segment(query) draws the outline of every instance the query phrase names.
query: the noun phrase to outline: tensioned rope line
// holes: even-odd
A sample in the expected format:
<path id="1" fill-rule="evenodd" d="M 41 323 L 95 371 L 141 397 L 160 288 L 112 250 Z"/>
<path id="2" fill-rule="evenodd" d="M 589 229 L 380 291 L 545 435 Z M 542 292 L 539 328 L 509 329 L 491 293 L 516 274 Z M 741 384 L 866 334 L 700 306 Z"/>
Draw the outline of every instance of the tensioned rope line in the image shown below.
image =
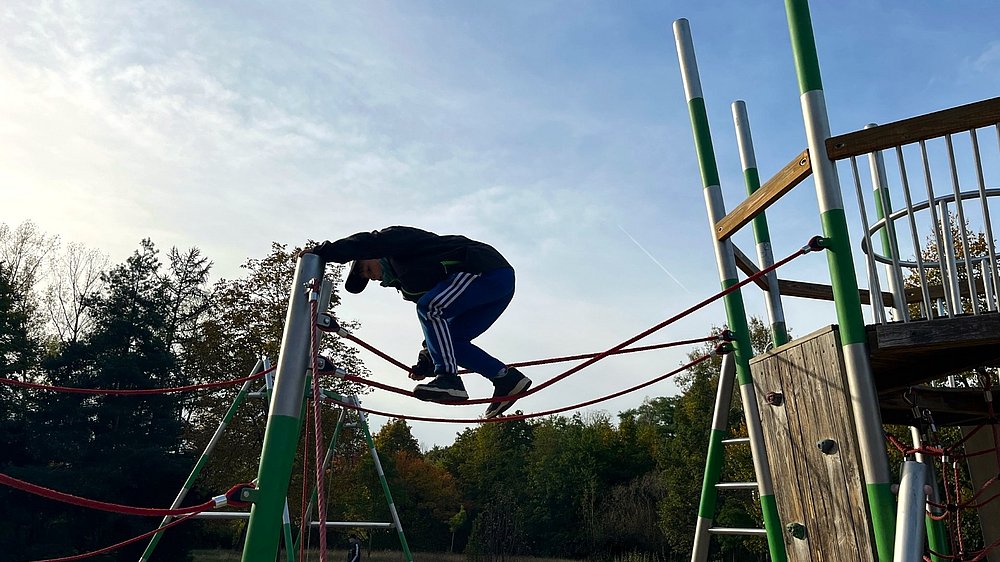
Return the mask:
<path id="1" fill-rule="evenodd" d="M 555 414 L 592 405 L 618 397 L 646 387 L 666 379 L 711 358 L 713 354 L 725 352 L 718 351 L 704 355 L 674 370 L 632 387 L 615 393 L 573 405 L 540 412 L 527 414 L 519 414 L 487 418 L 456 419 L 452 418 L 437 418 L 390 413 L 372 409 L 345 402 L 329 397 L 325 397 L 325 402 L 336 404 L 346 408 L 371 414 L 407 420 L 452 423 L 492 423 L 523 420 Z"/>
<path id="2" fill-rule="evenodd" d="M 722 335 L 716 335 L 700 338 L 620 350 L 615 354 L 620 354 L 692 344 L 706 342 L 717 341 L 726 337 Z M 345 380 L 358 383 L 367 386 L 406 396 L 413 396 L 413 391 L 353 375 L 348 374 L 341 377 Z M 572 356 L 560 357 L 549 359 L 535 360 L 509 364 L 513 367 L 533 366 L 597 357 L 601 353 L 589 353 Z M 468 404 L 467 400 L 457 404 Z M 503 399 L 499 397 L 496 401 Z"/>
<path id="3" fill-rule="evenodd" d="M 69 562 L 89 558 L 110 552 L 139 541 L 164 531 L 192 518 L 195 514 L 189 514 L 178 518 L 171 522 L 161 526 L 148 532 L 124 541 L 90 552 L 64 557 L 31 561 L 34 562 Z"/>
<path id="4" fill-rule="evenodd" d="M 725 289 L 627 340 L 607 350 L 528 390 L 517 395 L 519 399 L 532 395 L 560 381 L 650 335 L 716 301 L 801 256 L 811 252 L 825 249 L 825 239 L 820 236 L 813 236 L 807 244 L 788 256 Z M 509 400 L 509 396 L 457 401 L 435 401 L 436 403 L 448 405 L 468 405 L 499 402 Z M 408 367 L 379 351 L 377 354 L 408 371 Z M 365 348 L 376 352 L 373 346 L 364 343 Z M 352 341 L 359 341 L 355 336 L 349 336 Z M 356 381 L 368 384 L 362 380 Z"/>
<path id="5" fill-rule="evenodd" d="M 317 325 L 318 315 L 318 305 L 321 280 L 314 279 L 309 299 L 311 315 L 310 346 L 311 366 L 313 374 L 312 379 L 313 411 L 315 454 L 315 472 L 317 497 L 322 501 L 318 501 L 320 562 L 327 562 L 326 519 L 326 510 L 323 463 L 321 411 L 320 373 L 318 369 L 318 350 L 319 338 Z"/>
<path id="6" fill-rule="evenodd" d="M 205 511 L 228 505 L 238 506 L 245 503 L 238 499 L 244 488 L 253 488 L 251 484 L 246 483 L 234 485 L 223 495 L 217 496 L 200 504 L 181 508 L 171 509 L 137 507 L 100 501 L 81 497 L 51 489 L 18 479 L 0 472 L 0 483 L 19 490 L 60 502 L 96 510 L 129 515 L 165 517 L 183 515 Z"/>
<path id="7" fill-rule="evenodd" d="M 277 367 L 272 367 L 266 370 L 243 377 L 231 380 L 174 387 L 138 389 L 94 389 L 48 385 L 6 378 L 0 378 L 0 383 L 18 387 L 39 390 L 46 390 L 56 392 L 95 395 L 153 395 L 182 392 L 229 386 L 260 378 Z"/>

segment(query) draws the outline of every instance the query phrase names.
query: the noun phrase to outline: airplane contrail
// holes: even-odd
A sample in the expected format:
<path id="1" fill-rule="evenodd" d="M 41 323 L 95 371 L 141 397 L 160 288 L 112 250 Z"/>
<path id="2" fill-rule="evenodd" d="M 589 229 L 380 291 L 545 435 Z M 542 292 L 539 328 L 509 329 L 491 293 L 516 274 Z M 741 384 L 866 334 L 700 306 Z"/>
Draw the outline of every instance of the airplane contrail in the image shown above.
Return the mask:
<path id="1" fill-rule="evenodd" d="M 676 283 L 689 294 L 691 293 L 674 275 L 649 252 L 628 232 L 618 223 L 618 228 L 641 250 Z"/>

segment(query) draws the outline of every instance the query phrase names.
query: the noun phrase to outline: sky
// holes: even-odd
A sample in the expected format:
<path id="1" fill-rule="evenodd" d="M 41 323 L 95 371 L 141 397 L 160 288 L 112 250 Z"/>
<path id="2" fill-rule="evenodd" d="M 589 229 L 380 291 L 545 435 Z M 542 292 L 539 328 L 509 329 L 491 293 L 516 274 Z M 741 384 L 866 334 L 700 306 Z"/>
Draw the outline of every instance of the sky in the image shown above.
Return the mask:
<path id="1" fill-rule="evenodd" d="M 377 1 L 5 1 L 0 10 L 0 222 L 13 226 L 32 220 L 43 232 L 105 252 L 117 264 L 149 237 L 159 247 L 198 248 L 214 262 L 213 278 L 234 278 L 247 258 L 267 255 L 272 241 L 295 245 L 401 224 L 482 240 L 498 248 L 517 269 L 517 294 L 506 314 L 476 342 L 507 363 L 606 350 L 716 293 L 719 281 L 671 26 L 678 17 L 690 20 L 727 208 L 746 197 L 729 106 L 736 99 L 747 101 L 761 178 L 768 178 L 806 147 L 783 2 L 773 1 Z M 996 96 L 1000 89 L 1000 5 L 991 0 L 921 1 L 813 1 L 812 15 L 832 132 L 838 134 Z M 689 348 L 607 359 L 517 403 L 527 413 L 573 405 L 650 380 L 681 365 Z M 363 323 L 356 335 L 406 363 L 413 361 L 422 338 L 411 305 L 389 290 L 375 288 L 344 299 L 339 315 Z M 820 229 L 814 188 L 807 181 L 768 211 L 775 257 L 792 254 Z M 485 406 L 445 407 L 378 391 L 361 397 L 364 405 L 379 410 L 431 417 L 476 418 Z M 642 341 L 641 345 L 701 337 L 727 320 L 718 302 Z M 785 314 L 792 332 L 800 336 L 837 321 L 831 305 L 786 298 Z M 677 393 L 670 381 L 582 410 L 615 415 L 649 398 Z M 414 434 L 424 448 L 449 444 L 467 425 L 412 422 Z M 825 258 L 812 253 L 783 268 L 780 277 L 821 282 L 829 279 Z M 366 352 L 365 361 L 379 382 L 410 387 L 402 372 Z M 743 291 L 748 313 L 766 317 L 761 291 Z M 568 365 L 524 369 L 537 385 L 566 369 Z M 493 387 L 479 377 L 465 377 L 471 396 L 489 396 Z M 753 236 L 746 228 L 733 239 L 752 256 Z"/>

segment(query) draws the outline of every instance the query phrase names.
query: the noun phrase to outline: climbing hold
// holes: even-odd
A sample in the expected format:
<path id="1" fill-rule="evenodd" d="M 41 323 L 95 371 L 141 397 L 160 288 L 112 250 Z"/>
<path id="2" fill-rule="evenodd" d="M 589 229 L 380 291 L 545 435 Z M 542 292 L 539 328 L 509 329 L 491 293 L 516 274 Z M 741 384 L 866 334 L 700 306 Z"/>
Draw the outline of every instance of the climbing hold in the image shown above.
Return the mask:
<path id="1" fill-rule="evenodd" d="M 765 396 L 765 400 L 769 405 L 774 406 L 781 406 L 783 402 L 783 394 L 779 392 L 768 392 Z"/>
<path id="2" fill-rule="evenodd" d="M 836 447 L 836 442 L 831 439 L 825 439 L 818 442 L 817 446 L 822 453 L 827 455 L 832 454 Z"/>

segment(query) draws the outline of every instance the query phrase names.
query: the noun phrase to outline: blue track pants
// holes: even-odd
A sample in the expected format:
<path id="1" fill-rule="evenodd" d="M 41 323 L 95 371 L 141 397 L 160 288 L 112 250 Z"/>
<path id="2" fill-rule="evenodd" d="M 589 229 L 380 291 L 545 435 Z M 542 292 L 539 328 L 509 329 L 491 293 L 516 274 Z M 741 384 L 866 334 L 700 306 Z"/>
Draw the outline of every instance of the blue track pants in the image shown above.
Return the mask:
<path id="1" fill-rule="evenodd" d="M 499 375 L 505 364 L 470 342 L 486 331 L 506 309 L 514 294 L 515 278 L 513 269 L 505 268 L 478 274 L 461 272 L 452 274 L 429 291 L 417 303 L 417 314 L 424 334 L 427 347 L 435 366 L 435 374 L 452 374 L 457 372 L 459 366 L 469 369 L 491 379 Z"/>

